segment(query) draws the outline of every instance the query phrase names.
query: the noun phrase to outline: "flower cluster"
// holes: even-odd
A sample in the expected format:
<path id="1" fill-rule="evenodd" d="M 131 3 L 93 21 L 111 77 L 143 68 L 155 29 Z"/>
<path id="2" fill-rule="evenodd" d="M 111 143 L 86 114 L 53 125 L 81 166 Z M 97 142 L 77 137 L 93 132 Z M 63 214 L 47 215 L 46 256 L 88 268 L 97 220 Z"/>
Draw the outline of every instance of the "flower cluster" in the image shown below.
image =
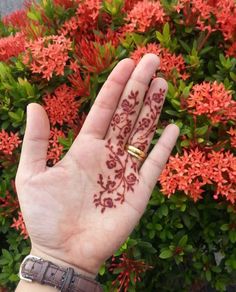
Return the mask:
<path id="1" fill-rule="evenodd" d="M 0 133 L 0 152 L 2 152 L 7 155 L 12 155 L 13 152 L 22 142 L 19 137 L 19 135 L 18 133 L 14 134 L 13 132 L 7 133 L 3 128 Z"/>
<path id="2" fill-rule="evenodd" d="M 6 192 L 6 196 L 4 198 L 0 197 L 0 209 L 3 209 L 0 212 L 1 215 L 5 217 L 11 216 L 13 212 L 14 212 L 19 209 L 19 203 L 17 199 L 7 190 Z"/>
<path id="3" fill-rule="evenodd" d="M 45 105 L 44 107 L 47 112 L 50 122 L 54 127 L 57 123 L 62 126 L 65 123 L 69 124 L 67 123 L 74 122 L 78 117 L 78 110 L 80 105 L 80 101 L 76 100 L 77 92 L 73 89 L 69 87 L 65 84 L 63 84 L 56 88 L 55 91 L 51 94 L 46 94 L 43 98 Z"/>
<path id="4" fill-rule="evenodd" d="M 12 36 L 5 37 L 0 39 L 0 61 L 6 61 L 10 59 L 12 57 L 16 57 L 25 50 L 25 38 L 23 34 L 22 33 L 18 33 L 14 36 L 10 35 Z"/>
<path id="5" fill-rule="evenodd" d="M 27 51 L 24 57 L 24 61 L 30 68 L 33 73 L 37 73 L 42 74 L 42 77 L 48 80 L 52 79 L 53 74 L 60 75 L 64 75 L 64 69 L 69 58 L 68 53 L 71 49 L 71 41 L 63 36 L 58 36 L 48 36 L 26 43 L 26 49 Z"/>
<path id="6" fill-rule="evenodd" d="M 169 161 L 160 177 L 160 182 L 162 187 L 162 191 L 165 195 L 170 196 L 177 191 L 182 191 L 196 202 L 197 200 L 201 199 L 205 192 L 204 186 L 209 185 L 213 185 L 215 189 L 214 199 L 218 199 L 219 195 L 223 196 L 233 204 L 236 202 L 236 194 L 235 190 L 236 178 L 236 158 L 231 152 L 218 152 L 214 151 L 208 152 L 203 150 L 197 149 L 184 150 L 182 155 L 176 154 L 175 156 L 171 156 Z"/>
<path id="7" fill-rule="evenodd" d="M 4 25 L 7 26 L 11 26 L 15 28 L 20 29 L 25 28 L 28 22 L 27 19 L 27 14 L 25 9 L 21 9 L 23 10 L 18 10 L 8 15 L 4 16 L 2 20 Z"/>
<path id="8" fill-rule="evenodd" d="M 153 28 L 157 28 L 162 24 L 164 23 L 165 14 L 163 9 L 159 0 L 154 2 L 148 0 L 144 0 L 142 1 L 138 1 L 128 13 L 126 19 L 127 23 L 127 31 L 131 31 L 142 32 L 142 33 L 147 31 Z"/>
<path id="9" fill-rule="evenodd" d="M 47 160 L 49 165 L 51 166 L 53 165 L 60 160 L 61 156 L 63 152 L 63 147 L 59 142 L 58 138 L 65 138 L 65 135 L 63 131 L 58 129 L 54 127 L 50 131 L 49 143 L 48 147 Z"/>
<path id="10" fill-rule="evenodd" d="M 231 139 L 230 137 L 231 146 L 235 148 L 236 148 L 236 128 L 231 127 L 229 131 L 226 133 L 230 134 L 230 135 Z"/>
<path id="11" fill-rule="evenodd" d="M 230 119 L 235 120 L 236 116 L 236 101 L 233 100 L 231 92 L 225 89 L 224 85 L 222 83 L 218 84 L 216 81 L 212 83 L 206 82 L 202 82 L 204 83 L 194 85 L 190 94 L 187 100 L 187 106 L 190 112 L 195 115 L 205 115 L 211 120 L 213 124 L 220 122 L 225 123 Z"/>
<path id="12" fill-rule="evenodd" d="M 21 212 L 19 210 L 18 214 L 18 218 L 13 218 L 13 224 L 10 226 L 12 227 L 16 229 L 16 230 L 20 230 L 21 231 L 20 234 L 23 235 L 24 239 L 27 239 L 29 237 L 24 221 L 23 217 Z"/>
<path id="13" fill-rule="evenodd" d="M 101 0 L 85 0 L 87 1 L 80 2 L 77 9 L 76 14 L 76 15 L 72 17 L 64 23 L 60 31 L 63 35 L 67 35 L 74 36 L 78 33 L 81 38 L 83 32 L 87 34 L 92 31 L 92 30 L 97 28 L 98 24 L 98 21 L 99 11 L 101 7 Z"/>
<path id="14" fill-rule="evenodd" d="M 118 276 L 112 283 L 114 287 L 118 285 L 118 290 L 116 291 L 120 292 L 122 291 L 127 292 L 129 287 L 130 277 L 132 273 L 133 280 L 136 284 L 137 281 L 141 281 L 140 276 L 140 274 L 144 272 L 148 269 L 152 268 L 152 267 L 146 264 L 144 263 L 146 262 L 136 260 L 129 258 L 126 254 L 122 254 L 122 255 L 119 259 L 120 263 L 116 263 L 116 258 L 112 256 L 112 263 L 110 267 L 110 272 L 111 270 L 114 274 L 117 270 L 121 270 L 121 271 Z"/>
<path id="15" fill-rule="evenodd" d="M 137 47 L 137 49 L 131 53 L 131 58 L 135 60 L 137 64 L 138 62 L 141 59 L 145 53 L 151 53 L 155 54 L 160 57 L 161 62 L 160 65 L 160 70 L 164 75 L 166 79 L 174 79 L 176 74 L 174 73 L 177 72 L 178 76 L 185 80 L 190 76 L 186 73 L 186 68 L 184 58 L 180 55 L 176 56 L 176 55 L 171 53 L 168 49 L 162 47 L 158 44 L 150 43 L 147 46 L 143 47 Z"/>

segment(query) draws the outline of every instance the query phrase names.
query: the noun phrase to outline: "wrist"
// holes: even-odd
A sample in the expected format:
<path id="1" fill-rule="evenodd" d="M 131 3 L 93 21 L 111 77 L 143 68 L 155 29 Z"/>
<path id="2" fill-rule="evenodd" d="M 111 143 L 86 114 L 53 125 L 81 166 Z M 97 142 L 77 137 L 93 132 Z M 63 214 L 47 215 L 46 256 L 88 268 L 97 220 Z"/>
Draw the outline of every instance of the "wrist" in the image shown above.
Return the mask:
<path id="1" fill-rule="evenodd" d="M 30 255 L 33 255 L 41 258 L 44 260 L 46 260 L 51 262 L 55 264 L 66 268 L 70 267 L 74 269 L 75 273 L 77 273 L 91 278 L 94 279 L 96 278 L 97 273 L 92 273 L 73 264 L 71 262 L 62 260 L 63 257 L 55 257 L 40 250 L 32 246 L 30 253 Z"/>

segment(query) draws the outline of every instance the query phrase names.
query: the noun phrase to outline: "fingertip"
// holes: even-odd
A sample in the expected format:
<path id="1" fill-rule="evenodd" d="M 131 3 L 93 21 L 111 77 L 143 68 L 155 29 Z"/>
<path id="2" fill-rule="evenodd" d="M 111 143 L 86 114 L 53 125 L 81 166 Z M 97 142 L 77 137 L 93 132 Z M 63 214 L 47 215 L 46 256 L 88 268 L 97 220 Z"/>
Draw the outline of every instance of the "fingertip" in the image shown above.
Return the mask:
<path id="1" fill-rule="evenodd" d="M 169 124 L 166 128 L 169 128 L 176 137 L 178 137 L 180 134 L 180 129 L 176 124 L 172 123 L 173 124 Z"/>
<path id="2" fill-rule="evenodd" d="M 141 60 L 145 59 L 146 62 L 146 58 L 148 63 L 150 62 L 153 66 L 153 64 L 157 67 L 159 67 L 160 63 L 160 59 L 156 54 L 152 53 L 148 53 L 144 55 Z"/>

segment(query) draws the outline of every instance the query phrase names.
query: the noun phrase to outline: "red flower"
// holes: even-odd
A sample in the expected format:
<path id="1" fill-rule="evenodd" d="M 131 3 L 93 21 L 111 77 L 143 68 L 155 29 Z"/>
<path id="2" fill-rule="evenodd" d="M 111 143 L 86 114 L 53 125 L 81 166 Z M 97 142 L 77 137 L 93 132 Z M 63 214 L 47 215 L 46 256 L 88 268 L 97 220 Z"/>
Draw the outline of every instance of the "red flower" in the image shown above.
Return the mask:
<path id="1" fill-rule="evenodd" d="M 77 94 L 77 92 L 73 89 L 69 87 L 65 84 L 62 84 L 55 90 L 53 94 L 47 94 L 43 98 L 45 105 L 44 107 L 48 114 L 50 122 L 54 125 L 57 123 L 62 126 L 64 122 L 65 123 L 70 123 L 75 121 L 78 117 L 78 111 L 80 104 L 80 102 L 75 99 Z"/>
<path id="2" fill-rule="evenodd" d="M 18 33 L 14 36 L 10 36 L 2 38 L 0 38 L 0 61 L 8 61 L 9 59 L 9 58 L 18 56 L 21 53 L 25 50 L 25 37 L 22 33 Z"/>
<path id="3" fill-rule="evenodd" d="M 99 13 L 99 11 L 101 7 L 101 0 L 86 0 L 79 4 L 79 5 L 77 9 L 77 13 L 78 25 L 83 31 L 92 30 L 97 28 L 97 24 Z"/>
<path id="4" fill-rule="evenodd" d="M 236 102 L 233 100 L 231 92 L 225 89 L 224 85 L 221 83 L 219 84 L 215 81 L 214 83 L 204 82 L 200 84 L 193 86 L 192 90 L 187 100 L 187 105 L 189 112 L 195 115 L 200 115 L 204 114 L 213 122 L 211 123 L 216 123 L 220 122 L 225 123 L 230 119 L 236 119 Z"/>
<path id="5" fill-rule="evenodd" d="M 192 198 L 195 202 L 200 199 L 204 193 L 203 187 L 208 184 L 213 185 L 215 190 L 214 197 L 216 200 L 219 195 L 223 196 L 234 205 L 236 201 L 236 158 L 232 153 L 220 151 L 218 152 L 212 151 L 208 153 L 204 150 L 194 149 L 185 150 L 182 156 L 176 155 L 175 157 L 171 156 L 166 166 L 159 179 L 162 187 L 162 192 L 169 197 L 170 196 L 177 191 L 183 191 L 188 196 Z"/>
<path id="6" fill-rule="evenodd" d="M 117 274 L 116 270 L 117 271 L 119 271 L 119 275 L 118 276 L 111 284 L 115 287 L 119 286 L 117 292 L 121 292 L 122 291 L 127 292 L 129 287 L 129 284 L 131 280 L 131 275 L 132 275 L 134 282 L 141 281 L 140 275 L 146 271 L 148 269 L 153 268 L 142 261 L 140 261 L 128 258 L 129 257 L 125 254 L 121 254 L 123 255 L 119 258 L 120 263 L 115 263 L 116 258 L 113 255 L 112 259 L 112 263 L 109 270 Z"/>
<path id="7" fill-rule="evenodd" d="M 30 68 L 33 73 L 38 73 L 43 75 L 43 78 L 50 80 L 52 77 L 53 73 L 57 75 L 64 75 L 64 70 L 66 63 L 69 58 L 68 53 L 71 49 L 71 40 L 66 39 L 63 35 L 59 36 L 50 36 L 39 38 L 35 41 L 31 41 L 26 44 L 27 51 L 24 58 L 24 62 L 29 65 Z"/>
<path id="8" fill-rule="evenodd" d="M 229 133 L 231 137 L 230 139 L 231 143 L 231 146 L 235 148 L 236 148 L 236 128 L 231 127 L 229 131 L 226 132 Z"/>
<path id="9" fill-rule="evenodd" d="M 73 0 L 53 0 L 54 4 L 57 5 L 62 6 L 67 9 L 75 6 L 75 1 Z"/>
<path id="10" fill-rule="evenodd" d="M 13 13 L 7 15 L 3 17 L 2 21 L 5 26 L 12 26 L 17 29 L 21 29 L 26 27 L 28 23 L 27 18 L 27 11 L 24 9 L 20 10 L 19 10 L 12 12 Z"/>
<path id="11" fill-rule="evenodd" d="M 24 236 L 24 239 L 27 239 L 29 236 L 24 222 L 23 217 L 21 212 L 18 212 L 18 218 L 13 218 L 13 222 L 15 222 L 10 226 L 16 229 L 17 230 L 21 230 L 20 234 Z"/>
<path id="12" fill-rule="evenodd" d="M 0 211 L 0 214 L 3 216 L 7 217 L 12 215 L 12 213 L 16 211 L 19 207 L 19 203 L 17 199 L 18 198 L 13 197 L 7 189 L 6 191 L 6 196 L 4 198 L 0 197 L 0 209 L 3 209 L 3 211 Z"/>
<path id="13" fill-rule="evenodd" d="M 78 69 L 78 71 L 77 72 L 73 74 L 68 76 L 68 79 L 71 83 L 75 91 L 78 96 L 89 96 L 90 94 L 90 75 L 88 74 L 84 74 L 84 80 L 82 79 L 81 74 Z"/>
<path id="14" fill-rule="evenodd" d="M 175 71 L 182 79 L 186 79 L 190 76 L 185 72 L 185 63 L 183 57 L 180 55 L 176 56 L 176 55 L 171 53 L 168 49 L 162 47 L 158 44 L 151 43 L 144 47 L 138 47 L 135 51 L 131 53 L 131 58 L 134 59 L 138 64 L 138 61 L 142 58 L 144 54 L 149 53 L 153 53 L 160 57 L 161 61 L 160 67 L 160 71 L 164 74 L 166 79 L 175 78 Z"/>
<path id="15" fill-rule="evenodd" d="M 59 130 L 56 128 L 52 128 L 50 131 L 49 144 L 48 148 L 47 159 L 48 163 L 53 165 L 60 160 L 63 151 L 63 147 L 60 143 L 59 145 L 58 137 L 65 138 L 65 135 L 63 131 Z"/>
<path id="16" fill-rule="evenodd" d="M 183 14 L 184 15 L 183 20 L 180 21 L 181 23 L 186 25 L 187 26 L 197 26 L 199 29 L 204 30 L 213 31 L 214 29 L 212 28 L 213 24 L 211 22 L 211 14 L 214 13 L 215 4 L 213 1 L 199 0 L 179 0 L 177 4 L 174 8 L 179 14 L 181 10 Z"/>
<path id="17" fill-rule="evenodd" d="M 236 41 L 236 4 L 234 0 L 218 0 L 217 5 L 217 7 L 215 11 L 217 22 L 219 26 L 219 28 L 222 32 L 225 39 L 226 40 Z"/>
<path id="18" fill-rule="evenodd" d="M 80 61 L 82 66 L 89 72 L 92 73 L 100 73 L 106 69 L 112 64 L 116 57 L 116 53 L 114 47 L 110 44 L 112 43 L 108 43 L 101 45 L 100 43 L 86 40 L 87 39 L 82 39 L 80 43 L 77 47 L 76 50 Z"/>
<path id="19" fill-rule="evenodd" d="M 224 152 L 223 151 L 217 152 L 213 151 L 208 154 L 209 164 L 211 170 L 209 174 L 210 179 L 215 183 L 216 187 L 214 198 L 218 199 L 219 196 L 223 196 L 234 205 L 236 202 L 236 156 L 229 152 L 230 151 Z"/>
<path id="20" fill-rule="evenodd" d="M 19 144 L 23 143 L 22 142 L 19 138 L 18 135 L 18 133 L 15 134 L 11 132 L 10 133 L 9 135 L 3 128 L 0 133 L 0 152 L 4 152 L 3 153 L 8 155 L 12 155 L 13 150 L 17 148 Z"/>
<path id="21" fill-rule="evenodd" d="M 146 0 L 145 0 L 137 2 L 138 3 L 133 6 L 132 10 L 128 11 L 128 13 L 126 19 L 127 23 L 128 23 L 127 27 L 127 31 L 145 32 L 153 28 L 157 28 L 159 25 L 164 23 L 164 19 L 165 15 L 164 11 L 159 0 L 158 0 L 154 2 Z"/>
<path id="22" fill-rule="evenodd" d="M 236 58 L 236 42 L 235 42 L 226 50 L 226 54 L 227 56 Z"/>
<path id="23" fill-rule="evenodd" d="M 201 198 L 204 191 L 202 188 L 206 183 L 210 183 L 209 176 L 209 171 L 207 162 L 206 153 L 196 148 L 195 150 L 191 149 L 188 151 L 184 149 L 183 155 L 181 156 L 177 153 L 175 157 L 171 156 L 168 163 L 162 173 L 159 179 L 162 187 L 162 192 L 169 197 L 178 190 L 182 191 L 189 196 L 195 201 Z"/>

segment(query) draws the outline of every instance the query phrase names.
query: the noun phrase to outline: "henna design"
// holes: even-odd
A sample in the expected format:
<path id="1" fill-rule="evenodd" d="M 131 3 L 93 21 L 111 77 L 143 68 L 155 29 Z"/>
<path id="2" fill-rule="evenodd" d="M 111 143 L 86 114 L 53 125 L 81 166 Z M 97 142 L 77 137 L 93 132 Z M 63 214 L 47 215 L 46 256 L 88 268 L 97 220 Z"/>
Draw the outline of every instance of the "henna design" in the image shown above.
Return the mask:
<path id="1" fill-rule="evenodd" d="M 146 116 L 141 119 L 138 123 L 138 125 L 134 132 L 133 131 L 132 137 L 128 144 L 130 144 L 145 152 L 147 150 L 150 140 L 150 136 L 155 133 L 156 127 L 156 122 L 157 116 L 161 113 L 161 109 L 163 104 L 165 92 L 165 89 L 159 88 L 159 92 L 155 93 L 154 92 L 152 96 L 147 96 L 144 102 L 144 106 L 142 107 L 148 107 L 147 113 Z"/>
<path id="2" fill-rule="evenodd" d="M 129 135 L 132 129 L 132 117 L 135 113 L 139 104 L 138 97 L 139 91 L 131 91 L 127 98 L 124 99 L 121 103 L 120 112 L 114 115 L 111 122 L 111 129 L 118 134 L 116 135 L 117 145 L 113 145 L 110 138 L 105 146 L 108 150 L 108 160 L 106 161 L 106 165 L 110 172 L 105 181 L 103 174 L 100 173 L 97 182 L 101 189 L 99 193 L 94 195 L 94 202 L 96 207 L 100 206 L 102 214 L 107 208 L 115 208 L 117 202 L 123 203 L 125 199 L 125 193 L 128 191 L 134 191 L 134 185 L 138 182 L 138 178 L 137 174 L 138 170 L 137 161 L 133 160 L 127 152 L 122 148 L 124 147 L 123 142 L 125 138 Z M 112 194 L 116 194 L 114 198 L 110 198 Z"/>
<path id="3" fill-rule="evenodd" d="M 129 135 L 132 129 L 132 121 L 131 116 L 136 113 L 136 109 L 139 104 L 139 102 L 137 98 L 139 93 L 139 91 L 133 92 L 132 90 L 131 92 L 128 96 L 127 99 L 124 99 L 121 104 L 121 113 L 116 113 L 112 119 L 111 124 L 112 129 L 113 131 L 117 131 L 118 129 L 117 141 L 118 139 L 118 146 L 122 146 L 123 144 L 124 139 Z"/>
<path id="4" fill-rule="evenodd" d="M 96 207 L 101 207 L 101 214 L 108 208 L 116 208 L 117 203 L 123 204 L 126 192 L 130 191 L 134 192 L 134 187 L 138 182 L 138 163 L 137 159 L 129 155 L 123 148 L 124 147 L 123 142 L 126 137 L 130 134 L 132 125 L 132 117 L 135 113 L 139 104 L 138 98 L 139 91 L 135 92 L 131 91 L 127 98 L 122 101 L 121 106 L 121 113 L 116 113 L 113 117 L 111 123 L 111 129 L 118 134 L 116 135 L 117 142 L 114 146 L 110 138 L 105 146 L 108 150 L 108 158 L 106 162 L 106 166 L 110 173 L 105 179 L 103 174 L 100 173 L 97 182 L 100 187 L 99 193 L 94 194 L 94 203 Z M 165 90 L 160 89 L 159 92 L 147 97 L 144 102 L 144 106 L 149 108 L 145 117 L 138 122 L 138 126 L 133 133 L 133 137 L 137 140 L 131 139 L 130 143 L 139 149 L 144 150 L 148 147 L 149 137 L 155 131 L 156 117 L 160 113 L 162 104 L 164 97 Z M 141 135 L 138 136 L 140 131 Z"/>

